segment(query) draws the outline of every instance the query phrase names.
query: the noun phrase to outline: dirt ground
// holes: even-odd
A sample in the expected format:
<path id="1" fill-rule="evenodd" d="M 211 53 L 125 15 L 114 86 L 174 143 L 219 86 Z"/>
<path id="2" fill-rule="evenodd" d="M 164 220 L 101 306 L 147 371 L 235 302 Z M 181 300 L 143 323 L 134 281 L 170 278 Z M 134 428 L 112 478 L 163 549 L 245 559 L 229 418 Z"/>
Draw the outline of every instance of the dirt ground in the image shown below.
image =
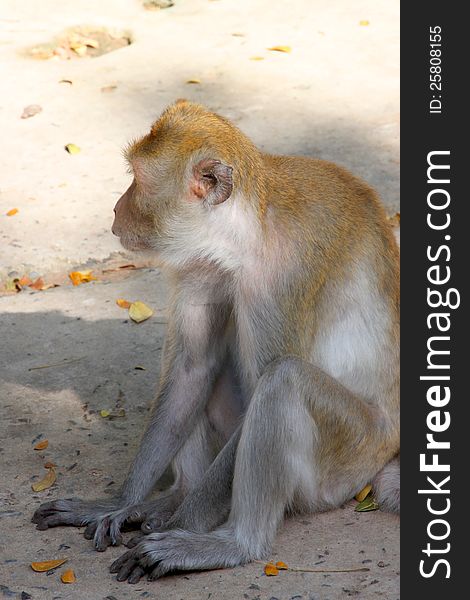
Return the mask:
<path id="1" fill-rule="evenodd" d="M 334 512 L 290 518 L 280 532 L 271 556 L 292 566 L 319 569 L 370 568 L 367 572 L 335 573 L 283 572 L 277 577 L 265 577 L 261 563 L 234 569 L 172 576 L 155 583 L 121 584 L 106 569 L 123 550 L 117 547 L 98 555 L 78 529 L 62 528 L 39 532 L 29 520 L 34 510 L 45 499 L 60 497 L 99 497 L 117 490 L 133 454 L 155 389 L 166 319 L 166 283 L 150 257 L 125 254 L 110 231 L 113 204 L 129 183 L 121 152 L 126 142 L 144 132 L 167 104 L 180 96 L 203 103 L 235 121 L 265 151 L 322 157 L 345 165 L 377 188 L 390 215 L 399 210 L 398 81 L 399 37 L 398 2 L 386 0 L 294 0 L 288 3 L 263 0 L 176 0 L 171 8 L 148 12 L 138 0 L 27 1 L 3 0 L 0 19 L 2 72 L 7 87 L 0 99 L 1 148 L 0 177 L 0 442 L 1 469 L 0 502 L 0 598 L 112 600 L 150 598 L 177 600 L 331 600 L 353 596 L 365 599 L 399 599 L 399 520 L 381 512 L 354 513 L 354 501 Z M 68 28 L 82 25 L 103 27 L 130 35 L 132 44 L 96 58 L 34 60 L 27 51 L 52 40 Z M 33 573 L 30 562 L 64 557 L 77 576 L 77 583 L 66 585 L 59 580 L 65 566 L 50 573 Z M 118 297 L 144 301 L 155 309 L 153 317 L 137 326 L 115 302 Z M 61 285 L 46 291 L 2 292 L 10 280 L 25 275 Z M 43 476 L 47 460 L 57 464 L 57 481 L 51 489 L 36 493 L 30 487 Z M 86 266 L 92 269 L 98 280 L 73 288 L 66 273 Z M 21 118 L 24 108 L 36 104 L 43 110 L 30 118 Z M 46 451 L 32 450 L 39 439 L 49 439 Z M 81 151 L 69 155 L 63 147 L 73 142 Z M 290 53 L 266 50 L 277 45 L 290 46 Z M 101 417 L 102 409 L 116 416 Z M 118 269 L 132 263 L 137 269 Z"/>

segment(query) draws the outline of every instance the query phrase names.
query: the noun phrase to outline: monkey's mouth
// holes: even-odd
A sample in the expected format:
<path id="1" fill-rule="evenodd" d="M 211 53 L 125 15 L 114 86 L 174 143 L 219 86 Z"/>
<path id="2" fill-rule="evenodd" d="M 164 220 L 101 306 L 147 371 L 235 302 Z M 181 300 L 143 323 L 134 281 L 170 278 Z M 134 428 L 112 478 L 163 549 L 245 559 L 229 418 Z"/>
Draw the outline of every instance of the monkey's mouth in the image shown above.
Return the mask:
<path id="1" fill-rule="evenodd" d="M 153 248 L 148 242 L 148 241 L 135 235 L 123 234 L 120 235 L 115 233 L 119 239 L 121 244 L 126 250 L 133 251 L 137 251 L 152 250 Z"/>

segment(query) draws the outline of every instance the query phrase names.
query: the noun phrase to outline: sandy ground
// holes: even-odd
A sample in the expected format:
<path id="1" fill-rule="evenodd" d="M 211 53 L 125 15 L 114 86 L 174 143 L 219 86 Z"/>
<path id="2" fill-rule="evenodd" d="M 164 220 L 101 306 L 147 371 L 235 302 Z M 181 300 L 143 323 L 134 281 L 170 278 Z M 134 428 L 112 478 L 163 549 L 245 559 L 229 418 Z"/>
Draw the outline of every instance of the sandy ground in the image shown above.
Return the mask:
<path id="1" fill-rule="evenodd" d="M 205 103 L 236 122 L 265 151 L 304 154 L 330 159 L 348 167 L 377 187 L 390 214 L 398 211 L 398 52 L 399 46 L 398 5 L 395 1 L 297 0 L 287 3 L 263 0 L 177 1 L 172 8 L 154 12 L 145 11 L 137 0 L 27 1 L 3 0 L 0 19 L 3 92 L 0 99 L 1 150 L 0 173 L 0 287 L 10 275 L 37 274 L 62 286 L 42 292 L 27 292 L 0 296 L 0 451 L 2 472 L 0 490 L 0 598 L 119 600 L 129 598 L 287 600 L 330 600 L 348 597 L 398 599 L 398 519 L 382 513 L 355 514 L 353 502 L 332 513 L 290 519 L 280 532 L 271 558 L 293 565 L 323 569 L 369 567 L 369 573 L 283 573 L 268 579 L 259 563 L 231 570 L 173 576 L 157 583 L 119 584 L 106 568 L 122 549 L 96 554 L 78 530 L 63 528 L 39 533 L 29 521 L 34 508 L 47 498 L 74 496 L 98 497 L 116 490 L 132 456 L 155 388 L 166 315 L 166 286 L 161 274 L 145 258 L 126 255 L 110 232 L 113 205 L 129 182 L 121 155 L 122 145 L 144 132 L 167 104 L 180 96 Z M 85 24 L 130 31 L 133 44 L 95 59 L 35 61 L 25 56 L 25 49 L 50 40 L 67 27 Z M 79 580 L 71 586 L 60 583 L 61 568 L 50 575 L 31 572 L 30 562 L 67 556 Z M 117 297 L 142 300 L 156 309 L 154 317 L 137 326 L 114 304 Z M 46 460 L 58 464 L 58 481 L 52 489 L 35 495 L 30 484 L 40 479 Z M 67 280 L 67 271 L 88 264 L 100 280 L 74 288 Z M 28 120 L 19 118 L 25 106 L 38 103 L 43 111 Z M 148 267 L 127 272 L 104 271 L 130 262 Z M 125 417 L 102 418 L 98 411 L 125 409 Z M 49 449 L 38 453 L 32 447 L 41 436 L 49 440 Z M 72 156 L 63 149 L 68 142 L 78 145 L 82 152 Z M 290 45 L 290 54 L 267 51 L 273 45 Z M 10 218 L 4 214 L 14 207 L 20 212 Z"/>

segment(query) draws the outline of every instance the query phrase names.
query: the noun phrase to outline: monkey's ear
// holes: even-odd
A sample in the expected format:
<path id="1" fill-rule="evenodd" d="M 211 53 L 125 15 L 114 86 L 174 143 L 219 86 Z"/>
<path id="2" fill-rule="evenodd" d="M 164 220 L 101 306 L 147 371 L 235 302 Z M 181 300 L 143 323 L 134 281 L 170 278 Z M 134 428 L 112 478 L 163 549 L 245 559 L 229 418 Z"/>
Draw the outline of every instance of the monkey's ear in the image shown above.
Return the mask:
<path id="1" fill-rule="evenodd" d="M 215 159 L 203 159 L 193 166 L 190 184 L 190 189 L 191 197 L 195 200 L 202 200 L 211 205 L 217 205 L 222 203 L 229 198 L 233 190 L 232 167 L 224 164 L 220 161 Z"/>

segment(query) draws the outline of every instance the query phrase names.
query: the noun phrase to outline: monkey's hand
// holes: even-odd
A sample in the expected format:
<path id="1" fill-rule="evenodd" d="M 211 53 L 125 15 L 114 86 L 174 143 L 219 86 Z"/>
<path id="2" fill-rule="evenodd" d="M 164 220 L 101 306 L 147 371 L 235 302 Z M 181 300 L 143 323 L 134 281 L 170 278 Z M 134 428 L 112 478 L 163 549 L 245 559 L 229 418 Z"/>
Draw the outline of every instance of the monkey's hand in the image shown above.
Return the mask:
<path id="1" fill-rule="evenodd" d="M 136 583 L 146 574 L 149 581 L 155 580 L 170 572 L 185 570 L 202 570 L 231 567 L 248 562 L 250 558 L 237 545 L 234 533 L 228 526 L 209 533 L 197 533 L 180 530 L 175 530 L 159 533 L 152 533 L 146 536 L 143 541 L 114 561 L 110 568 L 111 573 L 117 573 L 117 580 L 132 583 Z"/>
<path id="2" fill-rule="evenodd" d="M 146 518 L 145 504 L 129 506 L 122 506 L 120 499 L 108 500 L 85 501 L 72 498 L 43 503 L 34 513 L 32 522 L 37 524 L 37 529 L 42 530 L 61 525 L 67 525 L 79 527 L 86 526 L 84 534 L 85 538 L 94 540 L 94 546 L 97 551 L 103 551 L 110 545 L 119 545 L 122 541 L 121 529 L 124 525 L 139 524 Z"/>

